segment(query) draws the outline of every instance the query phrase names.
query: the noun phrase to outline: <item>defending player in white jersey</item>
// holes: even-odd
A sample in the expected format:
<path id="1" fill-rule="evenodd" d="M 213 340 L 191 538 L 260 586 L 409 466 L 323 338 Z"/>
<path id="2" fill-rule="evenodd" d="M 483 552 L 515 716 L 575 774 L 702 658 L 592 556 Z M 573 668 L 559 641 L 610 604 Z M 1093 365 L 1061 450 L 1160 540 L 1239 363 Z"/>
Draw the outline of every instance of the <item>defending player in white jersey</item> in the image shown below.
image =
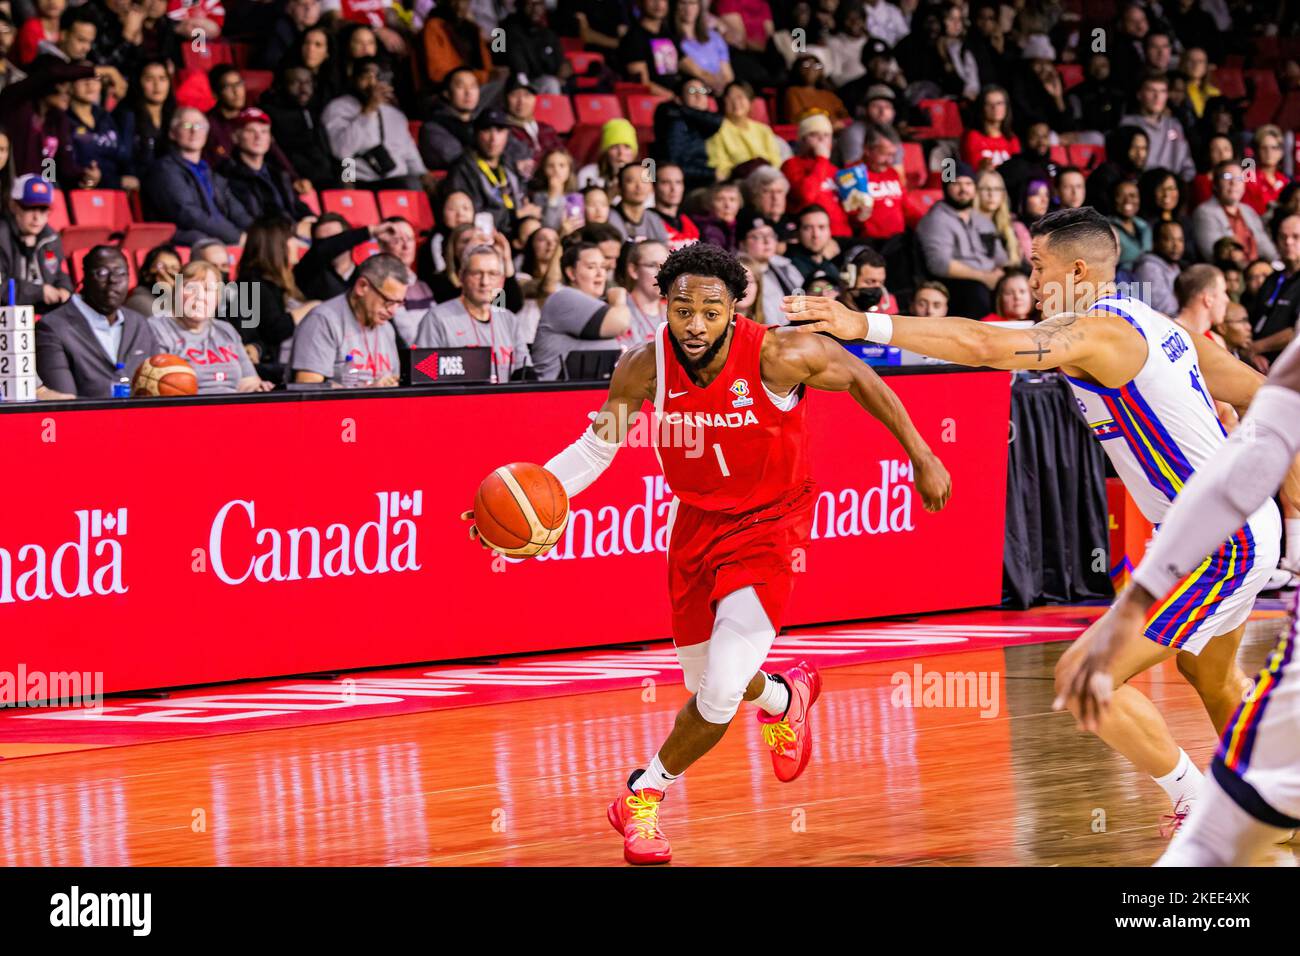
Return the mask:
<path id="1" fill-rule="evenodd" d="M 1226 402 L 1243 414 L 1264 378 L 1205 337 L 1194 336 L 1139 301 L 1112 295 L 1119 246 L 1107 220 L 1089 206 L 1047 214 L 1032 228 L 1031 288 L 1047 319 L 1030 329 L 1013 330 L 964 319 L 893 316 L 854 312 L 834 300 L 792 296 L 784 301 L 792 320 L 813 320 L 804 329 L 888 344 L 960 364 L 1011 369 L 1060 369 L 1068 376 L 1090 425 L 1143 514 L 1158 526 L 1192 473 L 1221 454 L 1227 438 L 1215 413 L 1214 400 Z M 1173 801 L 1175 826 L 1182 820 L 1203 779 L 1148 698 L 1127 682 L 1171 656 L 1196 690 L 1218 733 L 1226 728 L 1249 682 L 1236 664 L 1236 654 L 1254 599 L 1279 561 L 1280 517 L 1270 499 L 1164 594 L 1141 630 L 1124 641 L 1110 660 L 1108 669 L 1116 689 L 1106 714 L 1092 726 L 1095 733 L 1157 782 Z M 1070 670 L 1092 642 L 1090 630 L 1069 648 L 1058 663 L 1058 674 Z"/>
<path id="2" fill-rule="evenodd" d="M 1088 647 L 1058 679 L 1058 708 L 1068 705 L 1088 728 L 1105 719 L 1111 699 L 1109 674 L 1121 648 L 1139 632 L 1152 606 L 1206 551 L 1274 496 L 1300 446 L 1300 342 L 1298 338 L 1281 354 L 1242 423 L 1222 451 L 1190 480 L 1167 517 L 1157 540 L 1134 572 L 1132 584 L 1092 629 Z M 1157 866 L 1236 866 L 1256 863 L 1300 824 L 1300 666 L 1294 659 L 1298 632 L 1294 597 L 1290 617 L 1256 682 L 1224 732 L 1195 813 L 1175 837 Z"/>

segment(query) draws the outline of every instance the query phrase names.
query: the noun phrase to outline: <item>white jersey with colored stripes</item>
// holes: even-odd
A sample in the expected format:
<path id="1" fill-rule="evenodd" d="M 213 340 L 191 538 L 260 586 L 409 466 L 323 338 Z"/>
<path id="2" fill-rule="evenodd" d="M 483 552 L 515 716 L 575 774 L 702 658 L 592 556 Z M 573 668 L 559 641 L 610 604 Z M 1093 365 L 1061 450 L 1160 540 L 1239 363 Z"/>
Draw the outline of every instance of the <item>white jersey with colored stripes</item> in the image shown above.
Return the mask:
<path id="1" fill-rule="evenodd" d="M 1124 387 L 1113 389 L 1070 378 L 1072 388 L 1088 423 L 1144 516 L 1155 524 L 1161 523 L 1184 482 L 1224 444 L 1226 436 L 1199 368 L 1196 349 L 1189 332 L 1137 299 L 1116 296 L 1100 300 L 1092 308 L 1124 317 L 1147 339 L 1147 358 L 1137 375 Z"/>

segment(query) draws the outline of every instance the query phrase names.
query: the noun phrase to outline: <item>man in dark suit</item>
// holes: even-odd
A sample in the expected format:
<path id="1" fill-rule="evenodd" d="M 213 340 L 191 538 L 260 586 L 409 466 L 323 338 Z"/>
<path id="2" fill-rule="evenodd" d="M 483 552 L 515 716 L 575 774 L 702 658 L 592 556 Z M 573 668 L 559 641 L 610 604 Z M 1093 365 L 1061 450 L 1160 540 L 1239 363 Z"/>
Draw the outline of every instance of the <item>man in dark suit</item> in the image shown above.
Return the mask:
<path id="1" fill-rule="evenodd" d="M 123 374 L 131 378 L 141 363 L 161 350 L 144 316 L 122 307 L 129 289 L 129 272 L 126 259 L 117 247 L 101 245 L 90 250 L 83 261 L 84 277 L 80 292 L 63 305 L 44 316 L 36 325 L 36 355 L 38 376 L 48 389 L 85 398 L 111 398 L 113 386 Z M 125 367 L 120 371 L 115 367 L 120 363 Z"/>
<path id="2" fill-rule="evenodd" d="M 175 223 L 178 229 L 174 240 L 176 244 L 188 246 L 205 237 L 217 238 L 230 245 L 242 243 L 244 230 L 251 224 L 252 217 L 231 191 L 226 178 L 214 171 L 202 157 L 209 130 L 209 120 L 195 108 L 181 108 L 174 113 L 170 126 L 170 136 L 174 149 L 151 166 L 143 189 L 147 210 L 153 219 Z"/>

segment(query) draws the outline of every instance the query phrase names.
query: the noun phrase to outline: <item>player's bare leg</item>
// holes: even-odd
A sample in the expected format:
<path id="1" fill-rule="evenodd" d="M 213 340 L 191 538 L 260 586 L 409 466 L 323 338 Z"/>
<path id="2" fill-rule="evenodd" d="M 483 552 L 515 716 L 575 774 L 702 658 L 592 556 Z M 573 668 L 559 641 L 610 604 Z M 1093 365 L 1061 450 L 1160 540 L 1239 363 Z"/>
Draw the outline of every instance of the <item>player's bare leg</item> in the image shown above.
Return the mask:
<path id="1" fill-rule="evenodd" d="M 1174 824 L 1180 822 L 1200 788 L 1204 776 L 1175 741 L 1161 713 L 1148 697 L 1128 683 L 1132 678 L 1176 654 L 1176 649 L 1154 643 L 1140 633 L 1127 640 L 1116 656 L 1110 670 L 1115 689 L 1108 708 L 1097 729 L 1097 736 L 1153 779 L 1166 792 L 1174 806 Z M 1089 636 L 1088 631 L 1063 654 L 1056 669 L 1058 680 L 1073 669 L 1072 662 L 1084 654 Z"/>
<path id="2" fill-rule="evenodd" d="M 1253 682 L 1237 665 L 1237 653 L 1246 628 L 1244 621 L 1240 626 L 1209 641 L 1198 656 L 1183 652 L 1178 654 L 1176 661 L 1179 670 L 1197 692 L 1214 726 L 1216 733 L 1221 735 Z"/>

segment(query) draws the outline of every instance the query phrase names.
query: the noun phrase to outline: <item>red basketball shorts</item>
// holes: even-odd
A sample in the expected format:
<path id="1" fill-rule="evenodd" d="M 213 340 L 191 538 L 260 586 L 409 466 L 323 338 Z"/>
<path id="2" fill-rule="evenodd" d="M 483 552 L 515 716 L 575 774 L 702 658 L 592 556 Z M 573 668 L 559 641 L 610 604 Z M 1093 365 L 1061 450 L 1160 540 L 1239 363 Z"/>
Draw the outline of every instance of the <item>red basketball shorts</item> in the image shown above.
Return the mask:
<path id="1" fill-rule="evenodd" d="M 704 510 L 678 501 L 669 539 L 668 572 L 674 642 L 678 646 L 688 646 L 710 640 L 718 601 L 728 594 L 752 585 L 774 629 L 780 631 L 784 610 L 805 557 L 812 529 L 817 496 L 811 484 L 795 490 L 775 505 L 738 515 Z"/>

